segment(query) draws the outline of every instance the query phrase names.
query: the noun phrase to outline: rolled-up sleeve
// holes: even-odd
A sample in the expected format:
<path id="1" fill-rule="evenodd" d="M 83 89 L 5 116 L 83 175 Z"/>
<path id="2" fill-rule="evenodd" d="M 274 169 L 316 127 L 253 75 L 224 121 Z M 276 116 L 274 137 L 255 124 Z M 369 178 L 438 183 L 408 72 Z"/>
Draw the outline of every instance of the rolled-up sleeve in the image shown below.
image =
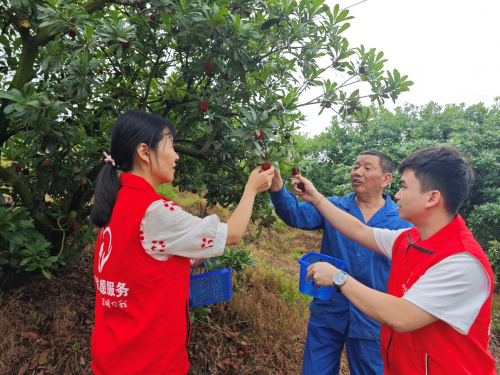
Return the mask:
<path id="1" fill-rule="evenodd" d="M 143 247 L 148 254 L 159 260 L 165 260 L 174 255 L 191 258 L 203 258 L 219 256 L 223 254 L 228 232 L 227 224 L 221 222 L 215 214 L 202 219 L 182 210 L 177 204 L 168 200 L 159 200 L 151 203 L 144 216 L 141 225 L 141 240 Z"/>

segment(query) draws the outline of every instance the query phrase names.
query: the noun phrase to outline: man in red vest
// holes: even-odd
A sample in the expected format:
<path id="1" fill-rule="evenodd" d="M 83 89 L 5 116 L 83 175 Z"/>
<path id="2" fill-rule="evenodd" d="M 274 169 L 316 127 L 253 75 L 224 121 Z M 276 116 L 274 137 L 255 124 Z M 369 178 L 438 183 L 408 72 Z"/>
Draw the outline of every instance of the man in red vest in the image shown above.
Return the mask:
<path id="1" fill-rule="evenodd" d="M 395 196 L 401 217 L 415 225 L 412 229 L 393 230 L 369 227 L 324 199 L 309 181 L 300 176 L 293 183 L 304 182 L 304 189 L 295 188 L 298 195 L 312 203 L 334 228 L 347 237 L 367 248 L 392 259 L 387 294 L 369 288 L 328 263 L 315 263 L 308 268 L 307 280 L 313 277 L 316 284 L 324 286 L 335 286 L 338 292 L 342 292 L 359 310 L 382 324 L 381 347 L 385 374 L 473 374 L 496 375 L 494 360 L 487 347 L 490 337 L 491 304 L 494 276 L 487 258 L 457 211 L 468 194 L 473 180 L 473 172 L 454 147 L 440 146 L 417 151 L 406 158 L 399 166 L 401 188 Z"/>

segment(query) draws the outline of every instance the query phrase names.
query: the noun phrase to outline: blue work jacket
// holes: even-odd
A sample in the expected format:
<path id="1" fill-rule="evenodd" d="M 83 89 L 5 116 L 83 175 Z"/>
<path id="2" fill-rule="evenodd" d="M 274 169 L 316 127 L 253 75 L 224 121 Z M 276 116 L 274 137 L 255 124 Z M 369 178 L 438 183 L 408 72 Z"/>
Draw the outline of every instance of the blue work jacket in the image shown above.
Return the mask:
<path id="1" fill-rule="evenodd" d="M 310 202 L 299 202 L 296 196 L 283 187 L 280 191 L 270 193 L 276 214 L 289 226 L 305 230 L 323 229 L 321 253 L 345 261 L 346 265 L 345 271 L 359 282 L 373 289 L 386 293 L 388 277 L 390 272 L 390 259 L 363 247 L 344 236 L 331 226 Z M 380 340 L 380 324 L 368 317 L 359 310 L 341 293 L 334 293 L 328 301 L 313 299 L 310 305 L 310 311 L 313 316 L 340 333 L 344 333 L 349 323 L 348 337 L 373 340 Z M 355 194 L 353 193 L 341 198 L 335 197 L 326 198 L 333 204 L 344 211 L 349 213 L 370 227 L 386 228 L 394 230 L 413 227 L 410 223 L 400 218 L 397 206 L 387 195 L 383 194 L 386 203 L 366 224 L 360 210 L 355 201 Z"/>

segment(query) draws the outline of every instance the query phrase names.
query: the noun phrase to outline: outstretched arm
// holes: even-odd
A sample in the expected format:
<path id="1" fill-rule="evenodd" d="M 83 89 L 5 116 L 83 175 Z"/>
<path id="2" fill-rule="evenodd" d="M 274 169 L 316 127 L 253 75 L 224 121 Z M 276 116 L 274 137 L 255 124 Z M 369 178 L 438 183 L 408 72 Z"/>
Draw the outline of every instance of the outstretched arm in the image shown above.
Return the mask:
<path id="1" fill-rule="evenodd" d="M 272 167 L 267 171 L 263 171 L 260 166 L 253 170 L 245 187 L 244 192 L 240 201 L 234 212 L 228 220 L 227 222 L 228 228 L 228 233 L 226 242 L 226 246 L 238 244 L 245 231 L 248 226 L 252 212 L 256 194 L 263 192 L 269 189 L 273 178 L 274 168 Z"/>
<path id="2" fill-rule="evenodd" d="M 378 253 L 383 254 L 376 242 L 373 228 L 366 225 L 353 216 L 343 211 L 324 198 L 316 189 L 310 181 L 299 175 L 296 175 L 297 180 L 292 181 L 292 185 L 295 185 L 295 190 L 297 194 L 305 200 L 312 203 L 316 208 L 333 227 L 339 232 L 350 239 L 365 247 Z M 296 185 L 301 181 L 304 185 L 304 190 L 299 189 Z"/>
<path id="3" fill-rule="evenodd" d="M 276 214 L 289 226 L 300 229 L 307 230 L 314 230 L 322 228 L 324 222 L 322 217 L 316 209 L 308 202 L 299 202 L 296 196 L 287 190 L 284 186 L 279 170 L 275 169 L 272 183 L 270 189 L 270 194 Z"/>
<path id="4" fill-rule="evenodd" d="M 376 321 L 389 327 L 400 333 L 412 331 L 421 328 L 438 320 L 438 318 L 412 303 L 404 299 L 374 290 L 362 284 L 353 278 L 348 276 L 346 283 L 341 288 L 342 293 L 347 298 L 362 312 Z M 316 284 L 324 286 L 333 286 L 333 275 L 340 271 L 329 263 L 319 262 L 308 267 L 307 282 L 312 276 Z"/>

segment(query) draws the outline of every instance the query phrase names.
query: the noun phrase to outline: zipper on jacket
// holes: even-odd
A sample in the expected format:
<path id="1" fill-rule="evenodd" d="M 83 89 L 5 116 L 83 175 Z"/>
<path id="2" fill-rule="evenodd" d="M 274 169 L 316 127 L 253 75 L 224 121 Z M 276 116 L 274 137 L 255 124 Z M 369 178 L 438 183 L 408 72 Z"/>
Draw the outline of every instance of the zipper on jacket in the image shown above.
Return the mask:
<path id="1" fill-rule="evenodd" d="M 426 352 L 425 357 L 425 372 L 426 370 L 425 374 L 427 375 L 429 374 L 428 363 L 428 355 Z"/>
<path id="2" fill-rule="evenodd" d="M 189 344 L 191 332 L 191 326 L 189 310 L 189 302 L 187 299 L 186 304 L 186 315 L 187 329 L 186 344 Z"/>
<path id="3" fill-rule="evenodd" d="M 393 338 L 393 334 L 391 332 L 391 336 L 387 347 L 386 354 L 387 368 L 390 373 L 389 356 L 389 351 L 391 343 Z"/>

